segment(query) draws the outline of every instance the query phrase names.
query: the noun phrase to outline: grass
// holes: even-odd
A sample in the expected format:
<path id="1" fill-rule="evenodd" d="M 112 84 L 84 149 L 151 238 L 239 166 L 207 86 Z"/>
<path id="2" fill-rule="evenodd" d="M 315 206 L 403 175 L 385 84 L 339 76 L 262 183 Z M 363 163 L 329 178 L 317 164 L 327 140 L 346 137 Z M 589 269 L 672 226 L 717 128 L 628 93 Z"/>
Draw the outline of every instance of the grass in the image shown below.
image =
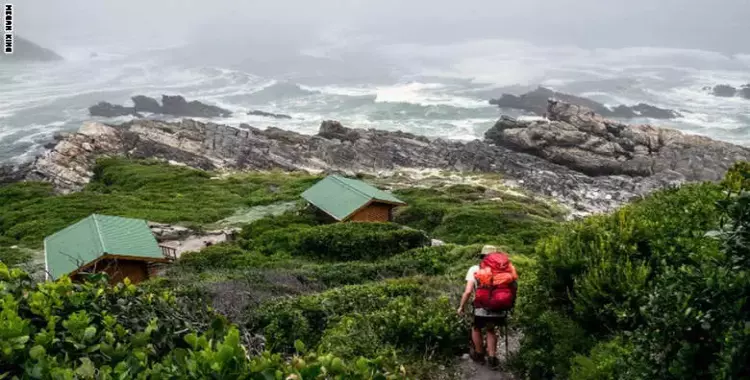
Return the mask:
<path id="1" fill-rule="evenodd" d="M 238 209 L 298 199 L 299 194 L 317 181 L 319 177 L 298 173 L 279 172 L 239 174 L 217 179 L 209 172 L 152 161 L 132 161 L 114 158 L 101 160 L 97 163 L 92 181 L 83 191 L 67 195 L 56 195 L 48 183 L 18 183 L 0 187 L 0 245 L 22 244 L 31 247 L 39 247 L 44 237 L 64 227 L 93 213 L 98 213 L 145 219 L 158 222 L 204 224 L 218 221 L 231 215 Z"/>
<path id="2" fill-rule="evenodd" d="M 532 253 L 534 245 L 539 238 L 551 234 L 563 219 L 566 212 L 555 205 L 534 198 L 502 193 L 496 194 L 491 190 L 480 186 L 464 185 L 454 185 L 437 188 L 414 188 L 398 190 L 393 192 L 410 205 L 397 211 L 396 222 L 426 231 L 435 238 L 458 244 L 490 243 L 500 245 L 517 253 Z"/>

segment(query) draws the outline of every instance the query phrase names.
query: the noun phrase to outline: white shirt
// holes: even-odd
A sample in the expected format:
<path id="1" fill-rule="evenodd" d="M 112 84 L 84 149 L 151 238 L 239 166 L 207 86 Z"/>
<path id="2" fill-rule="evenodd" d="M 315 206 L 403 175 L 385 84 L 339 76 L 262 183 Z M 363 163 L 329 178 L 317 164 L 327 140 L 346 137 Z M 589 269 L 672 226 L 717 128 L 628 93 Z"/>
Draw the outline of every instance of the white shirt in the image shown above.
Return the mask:
<path id="1" fill-rule="evenodd" d="M 482 308 L 474 308 L 474 315 L 484 317 L 501 317 L 507 315 L 503 312 L 492 312 Z M 470 267 L 467 273 L 466 278 L 467 282 L 471 281 L 473 284 L 476 292 L 476 280 L 474 274 L 480 269 L 478 264 L 474 266 Z"/>

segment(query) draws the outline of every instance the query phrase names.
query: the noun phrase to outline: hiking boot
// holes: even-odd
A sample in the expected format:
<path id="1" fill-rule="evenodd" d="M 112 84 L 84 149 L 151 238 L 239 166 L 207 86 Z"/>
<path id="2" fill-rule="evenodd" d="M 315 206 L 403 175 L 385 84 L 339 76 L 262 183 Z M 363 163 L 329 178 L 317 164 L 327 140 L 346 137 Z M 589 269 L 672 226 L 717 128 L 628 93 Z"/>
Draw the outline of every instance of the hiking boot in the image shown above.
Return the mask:
<path id="1" fill-rule="evenodd" d="M 488 365 L 492 368 L 496 369 L 500 367 L 500 362 L 498 358 L 494 356 L 488 358 Z"/>
<path id="2" fill-rule="evenodd" d="M 470 352 L 470 358 L 475 362 L 479 364 L 484 364 L 485 362 L 485 355 L 481 353 L 472 352 L 471 354 Z"/>

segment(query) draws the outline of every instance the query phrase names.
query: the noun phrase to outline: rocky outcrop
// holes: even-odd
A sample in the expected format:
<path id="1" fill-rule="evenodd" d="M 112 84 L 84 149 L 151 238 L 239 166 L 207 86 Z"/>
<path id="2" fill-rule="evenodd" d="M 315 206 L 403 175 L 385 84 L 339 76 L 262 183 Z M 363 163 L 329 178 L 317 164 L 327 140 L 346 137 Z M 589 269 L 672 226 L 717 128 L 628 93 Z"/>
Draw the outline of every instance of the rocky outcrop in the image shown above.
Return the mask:
<path id="1" fill-rule="evenodd" d="M 721 84 L 714 87 L 713 87 L 712 91 L 713 95 L 720 97 L 734 97 L 737 93 L 737 89 L 734 87 L 729 85 L 723 84 Z"/>
<path id="2" fill-rule="evenodd" d="M 0 62 L 18 62 L 27 61 L 46 62 L 63 60 L 63 58 L 52 50 L 44 48 L 22 37 L 15 35 L 14 38 L 14 49 L 13 54 L 0 54 Z"/>
<path id="3" fill-rule="evenodd" d="M 128 116 L 143 117 L 136 110 L 134 107 L 125 107 L 120 105 L 116 105 L 106 102 L 101 102 L 93 106 L 89 107 L 89 114 L 92 116 L 105 117 L 109 118 L 123 116 Z"/>
<path id="4" fill-rule="evenodd" d="M 624 175 L 642 177 L 652 177 L 658 175 L 666 175 L 680 182 L 689 181 L 719 180 L 735 161 L 750 159 L 750 149 L 696 135 L 688 135 L 676 130 L 655 127 L 648 125 L 628 125 L 608 120 L 586 108 L 550 100 L 547 111 L 550 121 L 519 121 L 505 117 L 486 133 L 486 138 L 496 144 L 520 151 L 526 152 L 592 176 Z"/>
<path id="5" fill-rule="evenodd" d="M 16 166 L 12 165 L 0 165 L 0 185 L 18 182 L 25 179 L 29 173 L 31 166 L 30 162 Z"/>
<path id="6" fill-rule="evenodd" d="M 231 116 L 231 111 L 215 106 L 206 104 L 199 101 L 193 101 L 187 102 L 184 97 L 177 95 L 174 96 L 164 95 L 162 97 L 162 112 L 160 113 L 181 117 L 202 117 L 207 118 Z"/>
<path id="7" fill-rule="evenodd" d="M 643 103 L 632 106 L 620 105 L 612 109 L 598 102 L 585 98 L 558 92 L 542 87 L 540 87 L 535 90 L 519 96 L 508 94 L 503 94 L 499 99 L 492 99 L 488 102 L 501 108 L 516 109 L 534 113 L 541 116 L 545 114 L 547 110 L 547 100 L 554 99 L 568 103 L 574 104 L 588 108 L 605 117 L 623 118 L 625 119 L 639 117 L 643 117 L 657 119 L 669 119 L 681 116 L 678 112 L 668 109 L 664 109 Z"/>
<path id="8" fill-rule="evenodd" d="M 750 99 L 750 83 L 743 85 L 739 88 L 729 85 L 725 84 L 721 84 L 717 85 L 712 88 L 710 87 L 704 88 L 704 90 L 710 90 L 714 96 L 723 97 L 740 97 L 746 99 Z"/>
<path id="9" fill-rule="evenodd" d="M 292 117 L 288 115 L 272 113 L 258 110 L 255 110 L 248 112 L 248 115 L 267 117 L 278 119 L 292 119 Z"/>
<path id="10" fill-rule="evenodd" d="M 580 107 L 552 102 L 549 114 L 554 120 L 550 122 L 521 122 L 505 117 L 487 135 L 488 141 L 463 142 L 428 138 L 407 133 L 347 128 L 335 121 L 322 122 L 319 134 L 310 136 L 276 128 L 261 130 L 245 125 L 240 128 L 191 120 L 172 122 L 138 119 L 117 126 L 87 122 L 78 132 L 67 136 L 33 163 L 28 179 L 51 181 L 60 192 L 78 191 L 90 180 L 96 157 L 118 155 L 136 158 L 156 158 L 210 170 L 262 170 L 275 169 L 320 171 L 382 175 L 410 168 L 473 172 L 502 173 L 507 182 L 556 199 L 581 212 L 605 211 L 655 189 L 688 181 L 718 179 L 732 160 L 750 158 L 746 149 L 672 131 L 645 126 L 632 128 L 606 120 Z"/>
<path id="11" fill-rule="evenodd" d="M 138 95 L 131 98 L 134 105 L 133 107 L 127 107 L 118 105 L 114 105 L 107 102 L 101 102 L 96 105 L 89 108 L 90 116 L 113 117 L 131 115 L 138 117 L 142 117 L 141 113 L 148 113 L 168 115 L 178 117 L 193 117 L 210 118 L 231 116 L 231 111 L 215 106 L 203 103 L 199 101 L 192 101 L 188 102 L 185 98 L 179 95 L 162 95 L 162 105 L 156 99 L 142 95 Z"/>
<path id="12" fill-rule="evenodd" d="M 743 85 L 741 89 L 740 88 L 737 95 L 746 99 L 750 100 L 750 84 L 745 84 L 747 85 Z"/>
<path id="13" fill-rule="evenodd" d="M 133 102 L 135 110 L 138 112 L 153 113 L 157 114 L 162 113 L 162 107 L 156 99 L 142 95 L 138 95 L 131 98 Z"/>

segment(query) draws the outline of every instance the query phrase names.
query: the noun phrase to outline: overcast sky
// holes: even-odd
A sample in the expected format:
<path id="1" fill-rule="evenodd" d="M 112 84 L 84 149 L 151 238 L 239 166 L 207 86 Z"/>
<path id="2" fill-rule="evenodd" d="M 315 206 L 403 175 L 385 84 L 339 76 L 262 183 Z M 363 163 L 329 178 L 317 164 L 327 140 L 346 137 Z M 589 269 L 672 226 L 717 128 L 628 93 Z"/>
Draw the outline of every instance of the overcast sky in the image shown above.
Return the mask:
<path id="1" fill-rule="evenodd" d="M 541 44 L 593 47 L 658 46 L 712 50 L 727 53 L 750 53 L 750 0 L 383 0 L 215 0 L 207 1 L 185 0 L 16 0 L 16 32 L 54 48 L 89 43 L 120 43 L 135 46 L 146 46 L 191 40 L 201 35 L 209 41 L 214 37 L 229 43 L 245 41 L 264 41 L 269 44 L 308 44 L 322 37 L 343 33 L 347 36 L 364 34 L 394 42 L 428 43 L 445 43 L 474 38 L 498 38 L 521 39 Z"/>

